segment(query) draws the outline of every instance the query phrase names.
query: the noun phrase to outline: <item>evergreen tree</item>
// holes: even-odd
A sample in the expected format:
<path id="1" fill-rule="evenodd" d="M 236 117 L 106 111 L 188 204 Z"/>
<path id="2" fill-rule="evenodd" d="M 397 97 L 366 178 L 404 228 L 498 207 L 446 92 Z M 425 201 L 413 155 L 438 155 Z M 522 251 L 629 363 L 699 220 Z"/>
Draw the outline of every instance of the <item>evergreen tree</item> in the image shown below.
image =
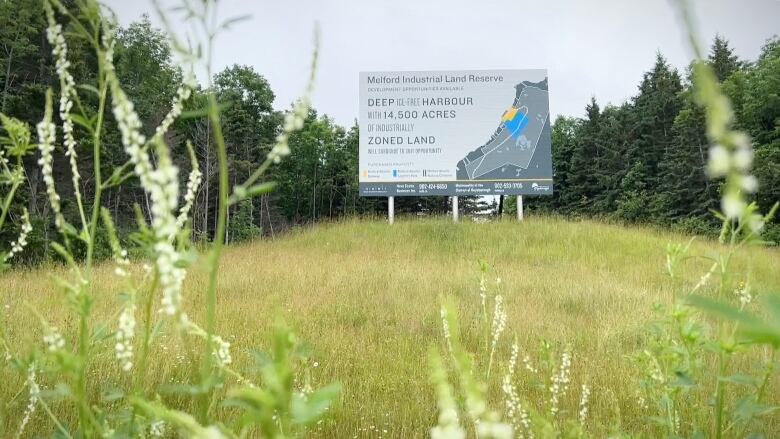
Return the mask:
<path id="1" fill-rule="evenodd" d="M 619 107 L 610 105 L 603 110 L 600 119 L 600 128 L 596 137 L 600 152 L 594 161 L 594 174 L 599 182 L 599 192 L 594 196 L 591 213 L 598 215 L 611 215 L 615 212 L 622 189 L 623 179 L 627 172 L 625 159 L 628 147 L 634 140 L 633 130 L 629 129 L 633 114 L 631 105 L 625 104 Z"/>
<path id="2" fill-rule="evenodd" d="M 537 197 L 529 200 L 529 204 L 542 209 L 553 211 L 566 211 L 572 197 L 571 168 L 572 158 L 577 146 L 577 133 L 582 123 L 574 117 L 558 116 L 552 126 L 551 136 L 554 189 L 553 195 Z"/>
<path id="3" fill-rule="evenodd" d="M 574 212 L 592 212 L 592 202 L 601 189 L 600 183 L 595 168 L 600 152 L 598 144 L 598 138 L 600 130 L 600 124 L 601 110 L 594 97 L 586 107 L 586 119 L 583 121 L 576 140 L 576 145 L 571 157 L 571 163 L 568 167 L 568 173 L 567 182 L 569 193 L 566 197 L 569 202 L 569 209 Z"/>
<path id="4" fill-rule="evenodd" d="M 718 182 L 710 180 L 706 174 L 707 155 L 709 147 L 706 132 L 704 111 L 694 102 L 692 85 L 681 94 L 683 106 L 675 120 L 673 128 L 675 138 L 674 147 L 668 150 L 659 168 L 661 182 L 658 200 L 659 219 L 674 221 L 686 218 L 696 218 L 700 223 L 713 224 L 713 219 L 709 211 L 718 208 Z M 711 47 L 708 60 L 720 81 L 726 81 L 746 65 L 736 56 L 726 40 L 717 35 Z"/>
<path id="5" fill-rule="evenodd" d="M 635 136 L 631 144 L 627 146 L 628 171 L 622 182 L 623 192 L 618 203 L 618 214 L 626 219 L 635 220 L 648 220 L 659 214 L 662 208 L 658 201 L 659 188 L 662 178 L 659 172 L 659 166 L 665 156 L 674 145 L 673 127 L 674 121 L 682 105 L 680 95 L 682 84 L 678 72 L 670 66 L 664 57 L 658 52 L 653 69 L 645 73 L 642 81 L 639 86 L 639 93 L 633 100 L 633 122 L 629 125 Z"/>
<path id="6" fill-rule="evenodd" d="M 759 187 L 756 199 L 763 211 L 767 211 L 772 205 L 780 200 L 780 38 L 774 38 L 765 45 L 757 63 L 745 74 L 743 88 L 744 94 L 742 107 L 737 109 L 737 116 L 741 126 L 751 135 L 755 147 L 754 174 L 758 179 Z M 780 226 L 774 226 L 778 229 L 775 239 L 780 238 Z"/>
<path id="7" fill-rule="evenodd" d="M 743 68 L 744 64 L 734 53 L 727 40 L 718 35 L 716 35 L 710 50 L 708 61 L 712 67 L 717 79 L 722 82 L 729 78 L 734 72 Z"/>
<path id="8" fill-rule="evenodd" d="M 717 208 L 718 190 L 718 183 L 710 180 L 706 174 L 706 167 L 709 144 L 706 134 L 704 112 L 693 100 L 691 96 L 692 90 L 686 90 L 683 95 L 685 102 L 673 125 L 675 139 L 674 146 L 667 153 L 659 169 L 662 177 L 659 194 L 660 218 L 671 221 L 694 217 L 706 221 L 711 217 L 710 210 Z"/>

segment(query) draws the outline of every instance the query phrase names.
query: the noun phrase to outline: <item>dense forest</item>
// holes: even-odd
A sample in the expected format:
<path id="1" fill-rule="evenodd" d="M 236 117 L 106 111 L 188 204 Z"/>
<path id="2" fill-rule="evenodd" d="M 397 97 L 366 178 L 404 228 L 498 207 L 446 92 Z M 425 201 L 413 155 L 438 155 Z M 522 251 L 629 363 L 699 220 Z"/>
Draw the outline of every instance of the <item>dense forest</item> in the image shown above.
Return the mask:
<path id="1" fill-rule="evenodd" d="M 573 216 L 589 216 L 670 226 L 698 233 L 710 233 L 717 223 L 711 212 L 718 208 L 719 182 L 708 179 L 705 167 L 708 149 L 703 112 L 694 101 L 689 71 L 677 72 L 660 53 L 641 79 L 636 95 L 621 105 L 600 106 L 595 97 L 586 105 L 584 118 L 559 116 L 552 126 L 555 195 L 528 200 L 529 209 Z M 386 200 L 358 197 L 358 126 L 342 127 L 326 116 L 310 110 L 302 130 L 290 136 L 291 155 L 270 171 L 268 178 L 278 183 L 277 191 L 230 208 L 227 240 L 232 243 L 263 234 L 277 234 L 290 226 L 352 215 L 384 214 Z M 708 58 L 734 105 L 738 128 L 750 133 L 755 144 L 755 170 L 760 187 L 756 200 L 765 212 L 780 195 L 780 39 L 767 41 L 757 61 L 740 60 L 724 38 L 716 37 Z M 20 119 L 32 127 L 41 119 L 46 88 L 58 85 L 54 63 L 45 33 L 46 21 L 36 0 L 0 2 L 0 113 Z M 226 138 L 231 183 L 241 182 L 263 161 L 281 128 L 285 113 L 274 109 L 274 92 L 266 79 L 251 66 L 233 65 L 215 74 L 211 83 L 223 107 L 222 128 Z M 164 33 L 154 28 L 147 16 L 117 33 L 116 71 L 149 132 L 162 120 L 182 78 Z M 186 113 L 165 138 L 176 153 L 176 163 L 183 174 L 190 171 L 185 141 L 192 141 L 205 180 L 195 199 L 192 231 L 194 240 L 208 240 L 214 235 L 217 200 L 216 158 L 210 135 L 212 128 L 200 110 L 204 105 L 206 92 L 199 88 L 188 101 Z M 23 207 L 29 211 L 34 228 L 26 255 L 29 261 L 46 258 L 52 223 L 36 156 L 30 154 L 25 163 L 26 181 L 15 198 L 12 219 L 18 219 Z M 148 217 L 148 199 L 138 184 L 132 182 L 103 195 L 121 230 L 132 228 L 137 212 Z M 79 105 L 95 107 L 96 102 L 88 87 L 97 66 L 92 51 L 74 41 L 70 46 L 71 70 L 79 87 Z M 100 172 L 108 176 L 126 161 L 117 130 L 109 115 Z M 72 173 L 62 150 L 55 155 L 54 177 L 62 197 L 62 212 L 73 218 L 80 214 L 68 188 Z M 397 212 L 423 214 L 447 211 L 449 200 L 445 197 L 397 198 Z M 94 170 L 89 142 L 78 145 L 78 169 L 82 176 L 82 193 L 88 200 L 95 189 L 89 185 Z M 468 197 L 460 202 L 464 210 L 487 212 L 498 204 Z M 3 248 L 18 231 L 8 227 L 0 238 Z M 769 238 L 780 239 L 780 225 L 770 224 Z M 512 199 L 507 201 L 504 212 L 514 209 Z"/>
<path id="2" fill-rule="evenodd" d="M 706 166 L 709 147 L 705 131 L 704 111 L 695 102 L 690 70 L 678 72 L 658 53 L 653 67 L 644 74 L 635 96 L 621 105 L 600 106 L 595 98 L 585 107 L 585 118 L 557 117 L 552 130 L 553 158 L 556 193 L 551 197 L 533 199 L 533 206 L 563 214 L 608 217 L 630 222 L 656 223 L 698 233 L 708 233 L 719 223 L 711 212 L 719 209 L 719 181 L 708 178 Z M 723 37 L 717 36 L 711 46 L 708 59 L 724 89 L 733 102 L 737 128 L 748 133 L 753 140 L 755 152 L 753 173 L 758 178 L 759 190 L 755 200 L 763 211 L 768 211 L 780 197 L 780 41 L 776 37 L 766 43 L 755 63 L 739 59 Z M 780 239 L 780 231 L 776 222 L 769 225 L 768 239 Z"/>

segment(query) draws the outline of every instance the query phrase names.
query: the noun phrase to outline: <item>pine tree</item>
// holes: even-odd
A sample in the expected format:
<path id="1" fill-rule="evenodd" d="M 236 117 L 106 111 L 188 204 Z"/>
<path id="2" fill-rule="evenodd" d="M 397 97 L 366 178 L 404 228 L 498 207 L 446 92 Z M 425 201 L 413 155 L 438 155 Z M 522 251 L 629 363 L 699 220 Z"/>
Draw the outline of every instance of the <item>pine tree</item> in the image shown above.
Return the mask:
<path id="1" fill-rule="evenodd" d="M 595 171 L 599 153 L 598 138 L 600 129 L 601 111 L 594 97 L 586 107 L 586 118 L 579 129 L 575 148 L 572 154 L 568 174 L 567 183 L 569 192 L 567 203 L 571 211 L 576 212 L 591 213 L 593 200 L 600 191 L 600 185 Z"/>
<path id="2" fill-rule="evenodd" d="M 744 76 L 742 107 L 736 110 L 738 120 L 741 126 L 748 131 L 754 143 L 755 150 L 754 173 L 758 179 L 759 187 L 756 200 L 763 211 L 768 211 L 773 204 L 780 201 L 780 38 L 776 37 L 765 45 L 757 63 Z M 773 239 L 780 240 L 780 225 L 776 219 L 773 226 L 775 230 Z"/>
<path id="3" fill-rule="evenodd" d="M 688 218 L 697 218 L 701 223 L 711 223 L 710 210 L 717 208 L 718 190 L 718 182 L 710 180 L 706 174 L 707 155 L 709 147 L 706 132 L 704 112 L 694 101 L 692 85 L 681 94 L 684 104 L 674 122 L 673 130 L 675 139 L 673 147 L 668 150 L 659 168 L 661 180 L 657 209 L 659 217 L 672 221 Z M 742 70 L 745 64 L 734 54 L 727 41 L 720 36 L 716 36 L 711 47 L 708 60 L 720 81 L 726 81 L 735 73 Z"/>
<path id="4" fill-rule="evenodd" d="M 723 82 L 731 76 L 734 72 L 743 68 L 744 64 L 734 53 L 727 40 L 718 35 L 716 35 L 710 50 L 708 61 L 712 67 L 719 81 Z"/>
<path id="5" fill-rule="evenodd" d="M 577 136 L 582 122 L 575 118 L 563 116 L 558 116 L 553 125 L 551 134 L 554 189 L 553 195 L 540 197 L 529 200 L 529 205 L 551 211 L 568 211 L 568 204 L 572 202 L 571 164 L 573 155 L 577 145 Z"/>
<path id="6" fill-rule="evenodd" d="M 658 52 L 653 69 L 645 73 L 639 88 L 639 93 L 633 100 L 633 122 L 630 126 L 636 137 L 627 148 L 628 171 L 622 183 L 623 194 L 618 202 L 619 215 L 632 220 L 648 220 L 658 215 L 662 207 L 658 195 L 662 177 L 659 171 L 660 164 L 674 145 L 673 123 L 682 106 L 681 92 L 683 87 L 678 72 L 670 66 L 664 57 Z M 642 206 L 642 211 L 636 211 L 636 206 Z"/>
<path id="7" fill-rule="evenodd" d="M 628 171 L 625 158 L 628 146 L 634 141 L 634 132 L 628 128 L 632 120 L 632 106 L 625 104 L 619 107 L 609 105 L 601 114 L 600 128 L 597 138 L 597 142 L 599 146 L 599 154 L 595 161 L 594 175 L 599 181 L 599 192 L 595 195 L 591 212 L 598 215 L 612 215 L 616 209 L 622 188 L 623 179 Z"/>
<path id="8" fill-rule="evenodd" d="M 673 128 L 675 139 L 674 146 L 666 154 L 659 170 L 662 176 L 659 200 L 660 216 L 669 221 L 695 217 L 707 222 L 711 219 L 710 210 L 717 208 L 718 190 L 718 182 L 711 181 L 706 174 L 706 167 L 709 145 L 705 130 L 705 120 L 703 110 L 693 102 L 690 89 L 683 93 L 685 104 L 675 120 Z"/>

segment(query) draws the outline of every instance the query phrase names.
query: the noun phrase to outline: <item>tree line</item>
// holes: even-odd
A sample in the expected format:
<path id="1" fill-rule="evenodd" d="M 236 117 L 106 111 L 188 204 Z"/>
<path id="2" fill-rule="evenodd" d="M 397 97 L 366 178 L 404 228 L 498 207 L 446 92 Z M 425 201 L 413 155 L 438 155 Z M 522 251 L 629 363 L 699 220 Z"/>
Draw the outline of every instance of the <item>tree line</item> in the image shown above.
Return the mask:
<path id="1" fill-rule="evenodd" d="M 716 233 L 719 222 L 712 212 L 719 210 L 720 181 L 708 178 L 706 167 L 709 146 L 706 136 L 704 112 L 695 102 L 690 69 L 680 73 L 659 53 L 652 68 L 643 75 L 636 95 L 620 105 L 600 106 L 595 97 L 587 104 L 583 118 L 559 116 L 552 126 L 553 161 L 555 190 L 554 196 L 533 198 L 528 202 L 534 208 L 561 214 L 604 217 L 623 221 L 660 224 L 696 233 Z M 739 59 L 724 38 L 716 35 L 707 57 L 725 91 L 732 101 L 736 127 L 750 134 L 755 150 L 753 173 L 757 178 L 759 189 L 755 199 L 762 211 L 768 211 L 780 197 L 780 41 L 775 37 L 765 44 L 758 59 L 753 62 Z M 780 229 L 776 221 L 768 226 L 767 237 L 780 240 Z"/>
<path id="2" fill-rule="evenodd" d="M 703 111 L 694 103 L 689 72 L 679 73 L 659 54 L 654 65 L 642 78 L 636 95 L 621 105 L 600 106 L 594 97 L 586 107 L 585 118 L 560 117 L 552 124 L 555 195 L 528 200 L 530 208 L 568 215 L 602 216 L 628 221 L 673 225 L 697 232 L 708 232 L 717 225 L 709 210 L 718 209 L 719 183 L 708 179 L 705 168 L 707 152 Z M 290 137 L 291 155 L 269 171 L 269 178 L 278 184 L 274 193 L 237 204 L 229 210 L 228 242 L 244 241 L 262 233 L 275 234 L 292 225 L 356 215 L 385 214 L 386 199 L 358 197 L 358 123 L 346 128 L 311 109 L 302 129 Z M 755 63 L 738 59 L 724 38 L 715 38 L 709 59 L 734 103 L 738 128 L 750 133 L 756 145 L 755 171 L 761 187 L 756 199 L 765 211 L 780 197 L 780 92 L 780 41 L 770 40 Z M 37 0 L 0 2 L 0 113 L 20 119 L 33 128 L 42 116 L 45 89 L 57 83 L 54 61 L 45 35 L 46 23 Z M 233 65 L 213 75 L 212 86 L 223 106 L 222 127 L 226 140 L 231 184 L 243 181 L 262 163 L 280 131 L 285 112 L 274 110 L 275 96 L 268 81 L 251 66 Z M 182 78 L 163 32 L 153 27 L 148 16 L 119 30 L 115 54 L 117 74 L 149 132 L 162 120 Z M 216 152 L 211 142 L 213 128 L 201 110 L 205 105 L 206 90 L 196 89 L 189 101 L 183 118 L 177 122 L 166 137 L 182 175 L 190 171 L 185 141 L 192 142 L 204 181 L 193 204 L 192 239 L 210 241 L 216 228 L 217 198 Z M 35 155 L 25 159 L 26 181 L 16 198 L 12 214 L 18 217 L 24 207 L 29 211 L 34 229 L 26 257 L 36 260 L 48 257 L 52 220 Z M 149 218 L 148 198 L 136 181 L 103 195 L 121 230 L 132 228 L 138 214 Z M 107 116 L 101 173 L 109 176 L 126 161 L 113 117 Z M 79 214 L 72 192 L 68 192 L 71 170 L 61 149 L 55 156 L 54 179 L 60 191 L 63 214 L 72 219 Z M 90 83 L 98 63 L 87 47 L 76 40 L 70 44 L 71 71 L 77 84 Z M 395 204 L 398 213 L 433 214 L 449 210 L 448 197 L 398 197 Z M 83 181 L 82 194 L 88 200 L 95 193 L 91 184 L 94 168 L 88 136 L 82 136 L 77 163 Z M 467 211 L 495 210 L 497 203 L 474 197 L 462 197 L 460 206 Z M 93 94 L 84 87 L 79 88 L 79 105 L 97 106 Z M 19 231 L 10 228 L 0 232 L 0 242 L 10 242 Z"/>

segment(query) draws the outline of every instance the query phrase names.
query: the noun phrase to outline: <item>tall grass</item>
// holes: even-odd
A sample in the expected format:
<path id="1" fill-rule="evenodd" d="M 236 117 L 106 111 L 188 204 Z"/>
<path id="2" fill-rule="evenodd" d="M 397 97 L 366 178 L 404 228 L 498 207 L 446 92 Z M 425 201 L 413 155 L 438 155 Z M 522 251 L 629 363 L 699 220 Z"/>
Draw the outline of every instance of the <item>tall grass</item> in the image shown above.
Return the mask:
<path id="1" fill-rule="evenodd" d="M 296 232 L 282 239 L 227 248 L 220 266 L 220 316 L 215 331 L 231 343 L 234 365 L 239 369 L 254 362 L 250 346 L 268 350 L 276 316 L 284 319 L 299 337 L 312 345 L 308 365 L 313 386 L 339 380 L 344 392 L 329 418 L 315 428 L 315 436 L 329 437 L 376 436 L 379 428 L 389 430 L 385 437 L 421 437 L 436 420 L 435 393 L 428 383 L 427 349 L 441 340 L 439 295 L 456 297 L 465 348 L 475 351 L 484 347 L 484 332 L 476 325 L 481 319 L 478 260 L 493 261 L 489 282 L 500 275 L 508 324 L 496 354 L 495 380 L 487 395 L 498 410 L 504 403 L 500 383 L 515 335 L 523 358 L 528 353 L 537 367 L 536 354 L 544 339 L 559 350 L 568 346 L 573 354 L 572 383 L 587 382 L 592 389 L 587 424 L 595 434 L 610 432 L 613 425 L 630 432 L 652 432 L 637 397 L 639 367 L 626 355 L 641 349 L 648 335 L 647 322 L 656 318 L 652 304 L 667 301 L 671 280 L 663 273 L 665 245 L 670 241 L 686 241 L 686 236 L 642 228 L 627 228 L 587 221 L 573 222 L 532 216 L 523 223 L 453 224 L 449 220 L 399 221 L 391 228 L 378 222 L 350 220 Z M 0 310 L 8 323 L 8 337 L 16 347 L 39 343 L 43 334 L 37 319 L 28 312 L 26 301 L 65 333 L 75 324 L 62 310 L 59 293 L 47 276 L 63 274 L 62 266 L 0 274 Z M 153 370 L 145 385 L 151 389 L 164 389 L 164 385 L 185 383 L 193 377 L 175 331 L 166 325 L 158 336 L 160 343 L 152 350 Z M 780 254 L 767 248 L 744 251 L 737 269 L 752 263 L 756 292 L 780 289 L 780 279 L 775 273 Z M 110 263 L 96 267 L 96 280 L 103 288 L 94 305 L 95 316 L 109 316 L 116 312 L 115 295 L 122 289 Z M 12 400 L 25 378 L 5 368 L 0 399 L 6 401 L 5 426 L 11 433 L 25 404 L 24 394 Z M 100 357 L 88 376 L 111 388 L 126 380 L 111 352 Z M 208 279 L 204 260 L 192 267 L 183 287 L 188 291 L 202 291 Z M 206 302 L 202 295 L 190 296 L 184 310 L 195 320 L 202 319 Z M 570 416 L 579 403 L 579 390 L 575 384 L 560 402 Z M 163 394 L 172 406 L 186 412 L 196 407 L 191 399 Z M 718 250 L 717 242 L 704 240 L 693 243 L 691 251 L 707 254 Z M 38 412 L 31 431 L 51 432 L 51 422 Z M 775 415 L 766 421 L 767 433 L 780 428 L 780 421 Z M 705 261 L 691 261 L 693 269 L 708 270 Z M 779 382 L 775 376 L 769 395 L 776 395 Z M 684 274 L 687 282 L 698 282 L 698 274 Z M 66 410 L 66 403 L 53 409 Z"/>
<path id="2" fill-rule="evenodd" d="M 37 126 L 41 172 L 59 235 L 51 245 L 66 264 L 2 274 L 2 348 L 0 427 L 4 436 L 112 437 L 181 436 L 207 438 L 326 436 L 431 436 L 438 438 L 580 437 L 622 435 L 739 437 L 779 431 L 775 350 L 780 343 L 780 297 L 764 293 L 777 290 L 777 252 L 758 248 L 760 231 L 774 211 L 763 217 L 746 197 L 756 189 L 749 138 L 731 128 L 731 110 L 707 64 L 697 60 L 693 68 L 698 99 L 707 112 L 711 176 L 724 178 L 720 241 L 665 244 L 685 237 L 650 230 L 541 218 L 523 223 L 453 224 L 440 220 L 403 221 L 391 228 L 377 222 L 351 221 L 314 228 L 279 241 L 226 249 L 223 245 L 227 207 L 274 188 L 261 180 L 266 169 L 289 154 L 288 136 L 304 124 L 316 65 L 316 49 L 308 89 L 290 113 L 266 161 L 244 183 L 230 188 L 218 101 L 212 92 L 202 114 L 211 121 L 219 168 L 219 201 L 215 242 L 200 254 L 191 245 L 186 224 L 200 174 L 194 159 L 185 195 L 179 197 L 179 174 L 164 138 L 194 87 L 192 72 L 198 62 L 209 74 L 215 37 L 234 21 L 217 22 L 214 2 L 185 0 L 177 10 L 189 19 L 194 35 L 178 35 L 170 28 L 168 11 L 159 11 L 185 68 L 184 80 L 160 126 L 148 140 L 113 68 L 114 26 L 94 0 L 79 1 L 77 14 L 57 0 L 46 0 L 47 38 L 53 48 L 59 79 L 57 114 L 62 128 L 55 126 L 54 90 L 47 91 L 44 118 Z M 139 215 L 137 237 L 143 257 L 132 262 L 116 237 L 110 212 L 101 206 L 102 191 L 130 179 L 137 179 L 151 201 L 150 220 Z M 4 116 L 2 174 L 11 189 L 3 198 L 0 228 L 22 179 L 21 160 L 34 148 L 28 126 Z M 98 67 L 95 85 L 77 88 L 68 72 L 67 41 L 61 20 L 69 22 L 72 34 L 94 49 Z M 60 132 L 70 163 L 79 223 L 70 224 L 62 214 L 51 168 Z M 101 142 L 109 109 L 119 129 L 128 162 L 110 175 L 101 175 Z M 90 201 L 80 195 L 75 124 L 83 127 L 94 150 L 94 197 Z M 93 254 L 99 227 L 108 233 L 114 260 L 98 265 Z M 19 236 L 1 263 L 23 251 L 31 225 L 23 211 Z M 701 57 L 685 3 L 681 3 L 697 59 Z M 80 105 L 80 92 L 94 94 L 96 112 Z M 85 261 L 76 263 L 73 250 L 78 242 L 87 249 Z M 430 359 L 434 389 L 429 386 L 426 358 Z M 755 295 L 766 295 L 764 306 L 756 306 Z M 313 350 L 294 334 L 314 342 Z M 440 296 L 452 304 L 440 307 Z"/>

